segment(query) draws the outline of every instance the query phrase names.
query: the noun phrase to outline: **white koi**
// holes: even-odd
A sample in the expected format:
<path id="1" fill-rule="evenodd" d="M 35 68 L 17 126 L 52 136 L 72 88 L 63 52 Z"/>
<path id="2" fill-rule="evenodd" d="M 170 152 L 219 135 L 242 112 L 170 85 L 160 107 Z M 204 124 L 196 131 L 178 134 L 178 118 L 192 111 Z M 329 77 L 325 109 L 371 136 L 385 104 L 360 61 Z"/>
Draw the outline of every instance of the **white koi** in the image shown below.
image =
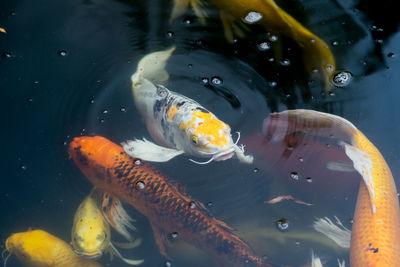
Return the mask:
<path id="1" fill-rule="evenodd" d="M 165 162 L 179 155 L 184 154 L 209 159 L 203 163 L 190 159 L 192 161 L 199 164 L 206 164 L 212 161 L 222 161 L 236 156 L 240 162 L 252 163 L 254 158 L 250 155 L 244 155 L 244 146 L 237 146 L 241 134 L 239 134 L 236 143 L 232 139 L 230 126 L 219 119 L 212 113 L 195 101 L 168 89 L 159 83 L 165 82 L 168 78 L 168 74 L 165 70 L 166 62 L 175 48 L 169 50 L 152 53 L 144 57 L 138 64 L 137 70 L 132 76 L 132 89 L 136 106 L 144 119 L 149 133 L 157 145 L 145 139 L 128 141 L 123 144 L 124 149 L 130 156 L 148 161 Z"/>

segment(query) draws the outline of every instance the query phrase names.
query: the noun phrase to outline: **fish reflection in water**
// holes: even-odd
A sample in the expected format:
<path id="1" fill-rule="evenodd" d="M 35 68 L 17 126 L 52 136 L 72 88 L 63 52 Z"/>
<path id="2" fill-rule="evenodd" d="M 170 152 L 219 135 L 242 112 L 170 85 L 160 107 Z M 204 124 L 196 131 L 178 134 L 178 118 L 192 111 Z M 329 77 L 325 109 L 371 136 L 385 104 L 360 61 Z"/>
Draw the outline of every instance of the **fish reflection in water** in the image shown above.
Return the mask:
<path id="1" fill-rule="evenodd" d="M 333 138 L 337 144 L 351 161 L 355 170 L 361 175 L 362 179 L 359 190 L 351 236 L 350 253 L 351 266 L 400 266 L 400 212 L 396 187 L 390 170 L 379 151 L 353 124 L 341 117 L 325 113 L 309 110 L 289 110 L 279 113 L 271 114 L 267 119 L 265 125 L 265 134 L 278 143 L 293 134 L 329 138 Z M 333 166 L 333 170 L 342 171 L 341 167 L 337 169 Z"/>
<path id="2" fill-rule="evenodd" d="M 100 136 L 94 137 L 78 137 L 73 139 L 69 146 L 69 153 L 76 164 L 94 186 L 111 194 L 130 204 L 147 217 L 153 230 L 154 236 L 161 254 L 169 258 L 164 244 L 165 240 L 163 236 L 167 233 L 176 233 L 177 237 L 207 252 L 222 264 L 229 264 L 229 266 L 271 266 L 255 255 L 251 248 L 240 238 L 233 233 L 233 229 L 223 222 L 210 216 L 203 204 L 195 200 L 187 193 L 182 185 L 168 178 L 158 170 L 146 163 L 135 164 L 138 159 L 132 158 L 125 153 L 123 148 Z M 141 186 L 137 186 L 140 182 Z"/>
<path id="3" fill-rule="evenodd" d="M 303 60 L 309 74 L 320 72 L 327 90 L 332 87 L 331 80 L 331 75 L 335 72 L 336 66 L 334 57 L 328 45 L 321 39 L 307 29 L 282 9 L 272 0 L 252 0 L 248 1 L 234 0 L 211 0 L 211 2 L 220 8 L 220 15 L 225 32 L 226 38 L 233 44 L 234 33 L 241 38 L 245 37 L 245 30 L 249 28 L 244 24 L 258 24 L 270 31 L 276 36 L 281 33 L 291 38 L 297 42 L 302 49 L 303 53 Z M 204 24 L 207 13 L 204 7 L 199 0 L 174 0 L 174 7 L 171 16 L 171 21 L 183 14 L 189 5 L 191 6 L 198 17 Z M 281 63 L 280 55 L 277 55 L 277 61 Z"/>

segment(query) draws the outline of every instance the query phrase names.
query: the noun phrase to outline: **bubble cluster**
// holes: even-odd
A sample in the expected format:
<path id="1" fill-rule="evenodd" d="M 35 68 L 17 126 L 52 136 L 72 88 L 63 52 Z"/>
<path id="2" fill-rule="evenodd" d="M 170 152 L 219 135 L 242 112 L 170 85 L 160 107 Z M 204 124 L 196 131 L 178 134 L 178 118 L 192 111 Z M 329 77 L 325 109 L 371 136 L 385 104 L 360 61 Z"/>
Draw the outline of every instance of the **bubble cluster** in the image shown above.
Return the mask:
<path id="1" fill-rule="evenodd" d="M 343 72 L 339 72 L 334 75 L 332 81 L 335 86 L 340 87 L 344 87 L 348 85 L 350 83 L 351 79 L 351 73 L 350 73 L 346 71 L 341 71 Z"/>
<path id="2" fill-rule="evenodd" d="M 252 11 L 248 13 L 244 19 L 244 22 L 249 23 L 247 24 L 252 24 L 257 22 L 262 19 L 263 15 L 257 12 Z"/>

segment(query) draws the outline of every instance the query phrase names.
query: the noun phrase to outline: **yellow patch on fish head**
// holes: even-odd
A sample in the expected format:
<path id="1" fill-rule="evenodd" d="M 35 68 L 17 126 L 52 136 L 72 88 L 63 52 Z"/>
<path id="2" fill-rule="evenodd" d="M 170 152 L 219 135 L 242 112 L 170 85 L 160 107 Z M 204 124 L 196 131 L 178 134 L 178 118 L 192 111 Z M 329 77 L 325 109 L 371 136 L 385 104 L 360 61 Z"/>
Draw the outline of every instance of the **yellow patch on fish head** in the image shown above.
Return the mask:
<path id="1" fill-rule="evenodd" d="M 211 112 L 206 112 L 199 110 L 195 110 L 192 114 L 191 120 L 186 123 L 181 121 L 180 128 L 185 131 L 190 139 L 191 144 L 200 149 L 204 150 L 208 152 L 215 152 L 210 150 L 223 149 L 231 144 L 230 127 L 225 123 L 216 118 Z"/>

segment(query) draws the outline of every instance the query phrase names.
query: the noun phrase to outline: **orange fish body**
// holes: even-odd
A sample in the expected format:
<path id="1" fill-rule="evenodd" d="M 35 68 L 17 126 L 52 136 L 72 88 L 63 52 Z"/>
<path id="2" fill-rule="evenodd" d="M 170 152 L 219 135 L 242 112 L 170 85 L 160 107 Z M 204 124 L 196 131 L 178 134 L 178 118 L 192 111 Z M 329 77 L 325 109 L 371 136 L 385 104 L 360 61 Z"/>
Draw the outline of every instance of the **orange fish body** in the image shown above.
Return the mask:
<path id="1" fill-rule="evenodd" d="M 201 203 L 191 198 L 185 191 L 182 185 L 169 179 L 156 169 L 138 159 L 131 158 L 121 147 L 102 137 L 77 137 L 70 143 L 69 152 L 74 161 L 84 174 L 96 187 L 116 196 L 129 203 L 148 218 L 152 227 L 157 245 L 164 256 L 168 257 L 165 250 L 162 239 L 162 232 L 175 236 L 211 254 L 219 262 L 228 263 L 232 266 L 270 266 L 257 257 L 245 242 L 232 233 L 232 229 L 223 222 L 208 215 L 206 210 Z"/>
<path id="2" fill-rule="evenodd" d="M 338 116 L 309 110 L 290 110 L 285 112 L 271 114 L 266 121 L 270 135 L 277 134 L 284 135 L 297 132 L 304 132 L 309 134 L 339 139 L 344 147 L 347 155 L 353 161 L 354 167 L 361 175 L 363 179 L 360 184 L 352 229 L 350 248 L 350 266 L 359 267 L 369 266 L 377 267 L 400 266 L 400 210 L 396 187 L 392 174 L 385 160 L 377 148 L 350 122 Z"/>

